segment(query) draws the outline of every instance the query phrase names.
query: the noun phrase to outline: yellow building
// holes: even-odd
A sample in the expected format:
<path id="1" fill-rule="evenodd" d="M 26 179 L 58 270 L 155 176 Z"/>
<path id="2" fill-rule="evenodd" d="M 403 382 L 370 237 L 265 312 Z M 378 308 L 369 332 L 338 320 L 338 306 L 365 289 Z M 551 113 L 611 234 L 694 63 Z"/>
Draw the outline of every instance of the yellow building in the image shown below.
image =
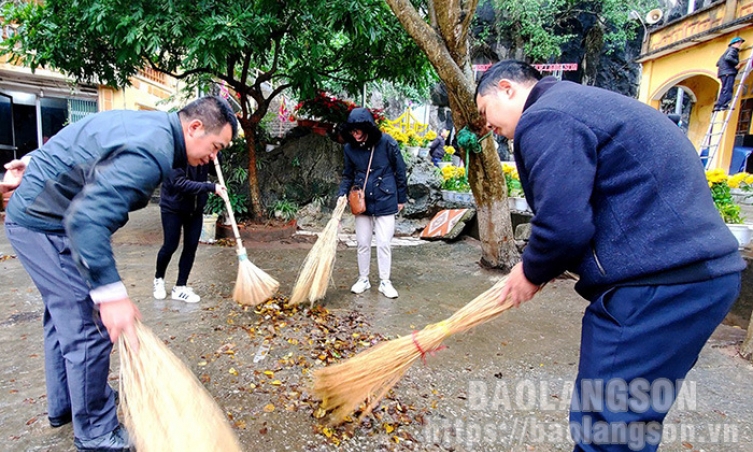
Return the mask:
<path id="1" fill-rule="evenodd" d="M 0 57 L 0 173 L 3 164 L 36 149 L 65 125 L 76 121 L 93 112 L 117 109 L 146 110 L 167 110 L 177 106 L 165 101 L 178 91 L 178 81 L 161 73 L 147 69 L 141 71 L 131 79 L 131 86 L 118 90 L 101 85 L 79 84 L 59 72 L 38 68 L 33 74 L 29 68 L 10 63 L 8 57 Z M 0 29 L 0 42 L 14 31 L 9 25 Z"/>
<path id="2" fill-rule="evenodd" d="M 688 136 L 698 150 L 709 128 L 713 105 L 716 100 L 720 87 L 717 71 L 716 62 L 726 49 L 731 39 L 738 36 L 746 40 L 740 51 L 740 62 L 747 62 L 753 52 L 753 0 L 720 0 L 673 21 L 649 30 L 643 42 L 642 52 L 637 61 L 643 65 L 638 99 L 658 109 L 667 110 L 667 102 L 661 103 L 668 93 L 676 94 L 675 88 L 682 88 L 683 96 L 691 107 L 684 110 Z M 753 147 L 753 136 L 751 130 L 751 115 L 753 111 L 753 91 L 750 84 L 753 78 L 741 81 L 739 76 L 737 82 L 745 84 L 732 112 L 711 167 L 729 169 L 735 146 Z"/>

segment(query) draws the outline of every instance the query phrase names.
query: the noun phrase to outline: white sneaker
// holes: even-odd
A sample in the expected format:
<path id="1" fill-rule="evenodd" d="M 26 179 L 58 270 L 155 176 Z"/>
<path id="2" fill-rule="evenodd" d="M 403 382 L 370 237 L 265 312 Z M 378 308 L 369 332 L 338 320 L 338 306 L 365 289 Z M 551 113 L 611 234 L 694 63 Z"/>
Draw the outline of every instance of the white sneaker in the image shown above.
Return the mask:
<path id="1" fill-rule="evenodd" d="M 351 288 L 351 292 L 356 294 L 360 294 L 371 288 L 371 286 L 368 277 L 359 277 L 358 279 Z"/>
<path id="2" fill-rule="evenodd" d="M 187 303 L 196 303 L 200 301 L 200 296 L 194 293 L 193 289 L 187 286 L 174 286 L 172 290 L 171 297 L 174 300 L 178 300 L 183 301 Z"/>
<path id="3" fill-rule="evenodd" d="M 394 288 L 392 284 L 389 280 L 382 280 L 380 283 L 379 290 L 384 296 L 391 299 L 398 298 L 398 292 Z"/>
<path id="4" fill-rule="evenodd" d="M 159 299 L 161 300 L 166 298 L 166 294 L 165 283 L 163 278 L 155 278 L 153 284 L 153 295 L 155 299 Z"/>

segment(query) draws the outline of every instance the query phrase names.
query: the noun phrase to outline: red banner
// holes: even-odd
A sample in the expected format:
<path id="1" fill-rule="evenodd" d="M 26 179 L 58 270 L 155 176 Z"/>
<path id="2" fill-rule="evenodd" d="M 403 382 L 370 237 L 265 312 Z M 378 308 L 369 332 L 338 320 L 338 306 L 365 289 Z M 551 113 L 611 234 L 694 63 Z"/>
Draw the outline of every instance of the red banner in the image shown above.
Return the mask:
<path id="1" fill-rule="evenodd" d="M 578 71 L 578 63 L 556 63 L 554 64 L 533 64 L 532 66 L 541 72 L 569 71 Z M 472 67 L 474 71 L 484 72 L 489 69 L 492 65 L 492 63 L 485 64 L 474 64 Z"/>

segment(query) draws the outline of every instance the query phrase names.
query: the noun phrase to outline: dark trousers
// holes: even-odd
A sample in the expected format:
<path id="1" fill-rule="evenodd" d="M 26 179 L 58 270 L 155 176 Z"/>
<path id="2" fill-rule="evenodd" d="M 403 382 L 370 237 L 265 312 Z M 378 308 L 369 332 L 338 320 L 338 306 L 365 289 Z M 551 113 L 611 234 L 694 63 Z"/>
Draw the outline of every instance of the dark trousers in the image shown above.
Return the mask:
<path id="1" fill-rule="evenodd" d="M 733 90 L 736 74 L 732 74 L 726 75 L 720 77 L 722 85 L 718 100 L 714 106 L 714 110 L 726 109 L 732 98 L 733 94 Z"/>
<path id="2" fill-rule="evenodd" d="M 161 214 L 164 242 L 157 256 L 156 271 L 155 278 L 163 278 L 170 261 L 180 242 L 181 231 L 183 231 L 183 247 L 179 262 L 179 271 L 176 286 L 185 286 L 194 262 L 202 227 L 202 213 L 186 214 L 180 214 L 162 210 Z"/>
<path id="3" fill-rule="evenodd" d="M 570 418 L 570 430 L 576 445 L 574 451 L 656 451 L 661 438 L 662 423 L 680 388 L 678 381 L 683 379 L 695 363 L 703 346 L 728 312 L 740 292 L 741 274 L 735 273 L 702 282 L 676 285 L 620 287 L 610 290 L 589 305 L 584 314 L 579 372 L 574 387 Z M 623 427 L 626 433 L 622 438 L 616 427 Z M 632 400 L 632 404 L 624 404 L 624 400 Z"/>
<path id="4" fill-rule="evenodd" d="M 83 440 L 92 439 L 112 432 L 118 425 L 114 395 L 108 383 L 108 377 L 112 344 L 105 328 L 99 319 L 87 285 L 78 271 L 72 258 L 68 238 L 62 235 L 47 234 L 30 230 L 12 223 L 5 223 L 6 234 L 19 259 L 41 294 L 45 309 L 43 318 L 48 417 L 62 419 L 72 415 L 74 436 Z"/>

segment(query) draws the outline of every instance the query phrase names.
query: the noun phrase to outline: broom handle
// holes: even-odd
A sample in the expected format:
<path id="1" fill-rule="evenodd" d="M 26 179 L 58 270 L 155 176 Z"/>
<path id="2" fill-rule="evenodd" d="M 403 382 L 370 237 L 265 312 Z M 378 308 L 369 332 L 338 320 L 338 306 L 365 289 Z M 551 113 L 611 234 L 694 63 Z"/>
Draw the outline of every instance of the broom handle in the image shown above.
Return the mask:
<path id="1" fill-rule="evenodd" d="M 240 237 L 239 230 L 236 222 L 231 204 L 229 200 L 229 192 L 227 197 L 223 198 L 225 203 L 227 212 L 229 217 L 231 221 L 231 224 L 238 248 L 238 255 L 246 254 L 243 248 L 242 241 Z M 217 156 L 214 161 L 216 171 L 220 184 L 225 188 L 227 193 L 227 188 Z"/>

